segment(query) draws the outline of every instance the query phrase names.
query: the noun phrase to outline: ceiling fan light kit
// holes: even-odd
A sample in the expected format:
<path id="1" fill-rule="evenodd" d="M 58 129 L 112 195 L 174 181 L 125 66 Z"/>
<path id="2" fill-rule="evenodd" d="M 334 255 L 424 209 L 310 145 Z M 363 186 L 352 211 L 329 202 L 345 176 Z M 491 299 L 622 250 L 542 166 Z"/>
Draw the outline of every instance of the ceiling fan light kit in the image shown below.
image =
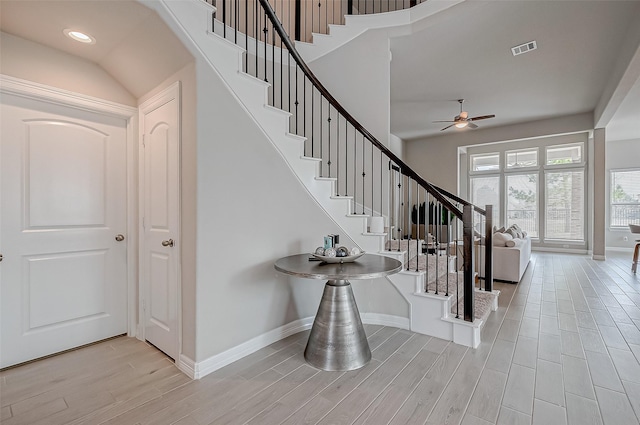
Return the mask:
<path id="1" fill-rule="evenodd" d="M 474 129 L 479 127 L 472 121 L 482 120 L 496 117 L 493 114 L 489 115 L 478 116 L 469 118 L 467 111 L 463 111 L 463 105 L 464 99 L 458 99 L 460 106 L 460 114 L 454 117 L 453 121 L 434 121 L 434 123 L 442 122 L 453 123 L 441 129 L 443 131 L 455 126 L 456 128 L 460 129 L 467 128 Z"/>

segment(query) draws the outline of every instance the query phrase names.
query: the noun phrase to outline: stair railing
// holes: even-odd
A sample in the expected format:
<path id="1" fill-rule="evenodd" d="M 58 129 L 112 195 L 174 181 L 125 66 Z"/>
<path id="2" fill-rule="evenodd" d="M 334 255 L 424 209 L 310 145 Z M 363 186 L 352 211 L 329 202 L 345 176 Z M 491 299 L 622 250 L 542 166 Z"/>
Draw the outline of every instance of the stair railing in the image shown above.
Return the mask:
<path id="1" fill-rule="evenodd" d="M 268 83 L 268 105 L 290 112 L 290 132 L 306 138 L 304 145 L 304 156 L 319 160 L 319 177 L 335 180 L 333 196 L 350 199 L 351 214 L 381 218 L 386 221 L 387 245 L 400 247 L 406 244 L 405 270 L 425 271 L 425 279 L 420 292 L 449 295 L 453 292 L 456 302 L 455 317 L 463 316 L 465 321 L 474 321 L 474 303 L 475 279 L 478 274 L 475 263 L 484 250 L 484 259 L 491 259 L 491 245 L 476 243 L 478 232 L 490 239 L 490 215 L 484 210 L 426 181 L 383 144 L 351 115 L 318 79 L 299 54 L 277 14 L 285 20 L 292 14 L 284 1 L 270 0 L 214 0 L 217 9 L 212 26 L 215 33 L 245 49 L 243 68 L 245 72 Z M 427 227 L 427 223 L 419 218 L 412 223 L 412 207 L 426 204 L 437 219 Z M 491 290 L 491 264 L 485 266 L 485 290 Z M 463 313 L 458 311 L 458 303 L 463 291 Z M 462 288 L 459 281 L 460 268 L 463 272 Z M 436 236 L 433 242 L 428 241 L 429 234 Z"/>
<path id="2" fill-rule="evenodd" d="M 331 25 L 345 25 L 345 16 L 383 13 L 407 9 L 428 0 L 269 0 L 287 34 L 293 35 L 295 41 L 311 42 L 314 34 L 327 34 Z M 208 0 L 212 5 L 218 9 L 216 13 L 217 19 L 227 26 L 234 27 L 242 20 L 244 11 L 243 7 L 244 0 Z"/>

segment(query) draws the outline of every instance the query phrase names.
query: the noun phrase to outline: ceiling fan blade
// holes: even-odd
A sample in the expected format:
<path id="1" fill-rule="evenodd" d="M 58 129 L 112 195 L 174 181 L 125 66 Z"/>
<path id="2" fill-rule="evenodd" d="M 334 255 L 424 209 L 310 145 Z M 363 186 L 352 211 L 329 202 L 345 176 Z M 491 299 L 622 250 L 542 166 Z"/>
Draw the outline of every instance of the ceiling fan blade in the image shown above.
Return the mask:
<path id="1" fill-rule="evenodd" d="M 493 118 L 496 116 L 493 114 L 490 115 L 487 115 L 474 117 L 467 119 L 470 121 L 474 121 L 486 119 Z"/>
<path id="2" fill-rule="evenodd" d="M 472 122 L 470 121 L 468 121 L 467 128 L 473 129 L 478 128 L 478 126 Z"/>
<path id="3" fill-rule="evenodd" d="M 456 124 L 452 124 L 450 125 L 445 127 L 440 130 L 441 131 L 443 131 L 449 128 L 454 126 Z"/>

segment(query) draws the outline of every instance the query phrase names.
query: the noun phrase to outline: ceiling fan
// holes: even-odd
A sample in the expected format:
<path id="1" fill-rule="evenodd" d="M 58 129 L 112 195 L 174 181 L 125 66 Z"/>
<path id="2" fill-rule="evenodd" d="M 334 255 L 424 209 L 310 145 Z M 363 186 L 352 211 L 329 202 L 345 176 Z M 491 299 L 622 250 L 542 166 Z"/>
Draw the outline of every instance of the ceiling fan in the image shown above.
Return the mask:
<path id="1" fill-rule="evenodd" d="M 468 117 L 468 112 L 463 110 L 463 105 L 464 99 L 457 99 L 460 104 L 460 115 L 455 116 L 453 121 L 434 121 L 434 123 L 442 122 L 453 123 L 441 129 L 443 131 L 449 128 L 454 126 L 457 128 L 463 128 L 467 127 L 472 129 L 479 128 L 473 121 L 477 121 L 485 119 L 494 118 L 495 114 L 472 117 Z"/>

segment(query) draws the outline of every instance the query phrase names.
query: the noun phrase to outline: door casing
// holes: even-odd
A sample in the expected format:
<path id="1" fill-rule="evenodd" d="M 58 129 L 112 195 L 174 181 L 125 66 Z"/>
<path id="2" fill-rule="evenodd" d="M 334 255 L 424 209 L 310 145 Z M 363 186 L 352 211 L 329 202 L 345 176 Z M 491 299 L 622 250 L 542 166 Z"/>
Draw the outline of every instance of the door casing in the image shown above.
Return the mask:
<path id="1" fill-rule="evenodd" d="M 105 115 L 113 116 L 126 121 L 126 165 L 127 179 L 126 236 L 125 240 L 127 249 L 127 335 L 131 337 L 137 336 L 137 311 L 138 243 L 137 192 L 138 164 L 136 144 L 138 121 L 138 109 L 133 107 L 77 93 L 73 93 L 65 90 L 5 75 L 0 74 L 0 93 L 7 94 Z"/>

